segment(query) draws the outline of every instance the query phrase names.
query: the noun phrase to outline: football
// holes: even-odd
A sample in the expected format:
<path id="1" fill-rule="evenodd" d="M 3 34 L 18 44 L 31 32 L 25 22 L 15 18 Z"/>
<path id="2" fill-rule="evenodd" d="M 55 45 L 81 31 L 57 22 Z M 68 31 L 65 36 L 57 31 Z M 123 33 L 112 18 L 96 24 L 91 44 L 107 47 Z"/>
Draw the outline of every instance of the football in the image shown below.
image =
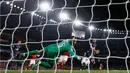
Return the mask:
<path id="1" fill-rule="evenodd" d="M 85 57 L 83 57 L 81 61 L 81 65 L 83 66 L 87 66 L 91 63 L 90 62 L 89 58 Z"/>

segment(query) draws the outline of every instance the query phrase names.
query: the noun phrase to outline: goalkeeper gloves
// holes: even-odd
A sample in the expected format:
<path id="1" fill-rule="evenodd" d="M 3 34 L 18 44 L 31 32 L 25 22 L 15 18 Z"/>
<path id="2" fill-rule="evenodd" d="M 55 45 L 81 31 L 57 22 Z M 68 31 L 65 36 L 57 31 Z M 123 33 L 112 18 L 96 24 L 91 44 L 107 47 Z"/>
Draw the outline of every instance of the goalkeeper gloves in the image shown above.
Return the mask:
<path id="1" fill-rule="evenodd" d="M 79 56 L 76 57 L 78 58 L 76 59 L 81 60 L 81 57 Z"/>

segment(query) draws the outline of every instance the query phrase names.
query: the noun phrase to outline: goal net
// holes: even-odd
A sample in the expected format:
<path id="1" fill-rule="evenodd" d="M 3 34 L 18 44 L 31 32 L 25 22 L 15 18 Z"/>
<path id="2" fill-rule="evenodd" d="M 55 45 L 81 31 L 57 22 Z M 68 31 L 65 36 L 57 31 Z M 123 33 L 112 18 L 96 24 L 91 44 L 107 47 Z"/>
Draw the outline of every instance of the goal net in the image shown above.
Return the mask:
<path id="1" fill-rule="evenodd" d="M 3 73 L 7 73 L 11 70 L 18 70 L 22 73 L 26 70 L 36 70 L 37 73 L 40 73 L 40 70 L 51 70 L 55 73 L 59 70 L 69 70 L 68 72 L 72 73 L 75 70 L 83 71 L 91 73 L 91 70 L 105 70 L 109 73 L 111 73 L 110 70 L 114 70 L 116 73 L 116 70 L 123 70 L 127 73 L 129 73 L 130 67 L 130 0 L 1 0 L 0 3 L 0 69 Z M 69 47 L 63 48 L 65 44 Z M 71 51 L 69 50 L 61 50 L 64 49 L 69 49 L 70 47 Z M 64 42 L 66 42 L 62 45 L 59 45 Z M 68 46 L 68 44 L 71 45 L 72 46 Z M 69 41 L 68 43 L 65 41 Z M 58 49 L 58 51 L 54 49 Z"/>

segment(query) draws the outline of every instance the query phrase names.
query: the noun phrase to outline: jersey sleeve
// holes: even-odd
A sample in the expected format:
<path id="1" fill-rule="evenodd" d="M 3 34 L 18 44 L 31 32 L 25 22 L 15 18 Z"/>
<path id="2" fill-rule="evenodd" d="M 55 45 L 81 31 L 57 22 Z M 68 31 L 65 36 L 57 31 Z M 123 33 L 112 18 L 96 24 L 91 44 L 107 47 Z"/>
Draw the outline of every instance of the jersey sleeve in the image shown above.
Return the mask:
<path id="1" fill-rule="evenodd" d="M 66 44 L 70 43 L 69 42 L 68 38 L 67 40 L 63 40 L 64 43 Z"/>
<path id="2" fill-rule="evenodd" d="M 90 43 L 90 46 L 92 46 L 92 43 Z"/>
<path id="3" fill-rule="evenodd" d="M 72 47 L 68 49 L 70 50 L 68 51 L 71 56 L 76 58 L 78 55 L 77 56 L 75 52 L 74 52 Z"/>
<path id="4" fill-rule="evenodd" d="M 76 55 L 75 54 L 73 50 L 72 47 L 71 47 L 68 52 L 70 52 L 68 53 L 72 56 Z"/>

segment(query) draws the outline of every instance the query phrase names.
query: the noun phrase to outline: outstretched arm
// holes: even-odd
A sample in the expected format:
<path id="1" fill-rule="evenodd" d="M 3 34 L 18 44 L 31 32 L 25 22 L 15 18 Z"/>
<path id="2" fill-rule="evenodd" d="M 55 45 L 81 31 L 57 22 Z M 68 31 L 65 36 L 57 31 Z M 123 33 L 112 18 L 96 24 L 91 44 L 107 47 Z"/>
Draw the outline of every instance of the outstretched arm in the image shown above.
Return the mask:
<path id="1" fill-rule="evenodd" d="M 71 56 L 71 57 L 75 58 L 79 60 L 81 59 L 81 56 L 77 55 L 73 50 L 71 46 L 71 49 L 68 51 Z"/>
<path id="2" fill-rule="evenodd" d="M 28 54 L 31 55 L 39 54 L 39 53 L 43 52 L 43 48 L 42 50 L 35 50 L 24 53 L 22 53 L 22 56 L 24 56 Z"/>
<path id="3" fill-rule="evenodd" d="M 90 48 L 93 50 L 96 48 L 92 46 L 92 43 L 90 43 Z"/>
<path id="4" fill-rule="evenodd" d="M 74 47 L 76 43 L 75 37 L 74 36 L 71 42 L 72 46 L 72 47 L 75 51 L 75 47 Z"/>

